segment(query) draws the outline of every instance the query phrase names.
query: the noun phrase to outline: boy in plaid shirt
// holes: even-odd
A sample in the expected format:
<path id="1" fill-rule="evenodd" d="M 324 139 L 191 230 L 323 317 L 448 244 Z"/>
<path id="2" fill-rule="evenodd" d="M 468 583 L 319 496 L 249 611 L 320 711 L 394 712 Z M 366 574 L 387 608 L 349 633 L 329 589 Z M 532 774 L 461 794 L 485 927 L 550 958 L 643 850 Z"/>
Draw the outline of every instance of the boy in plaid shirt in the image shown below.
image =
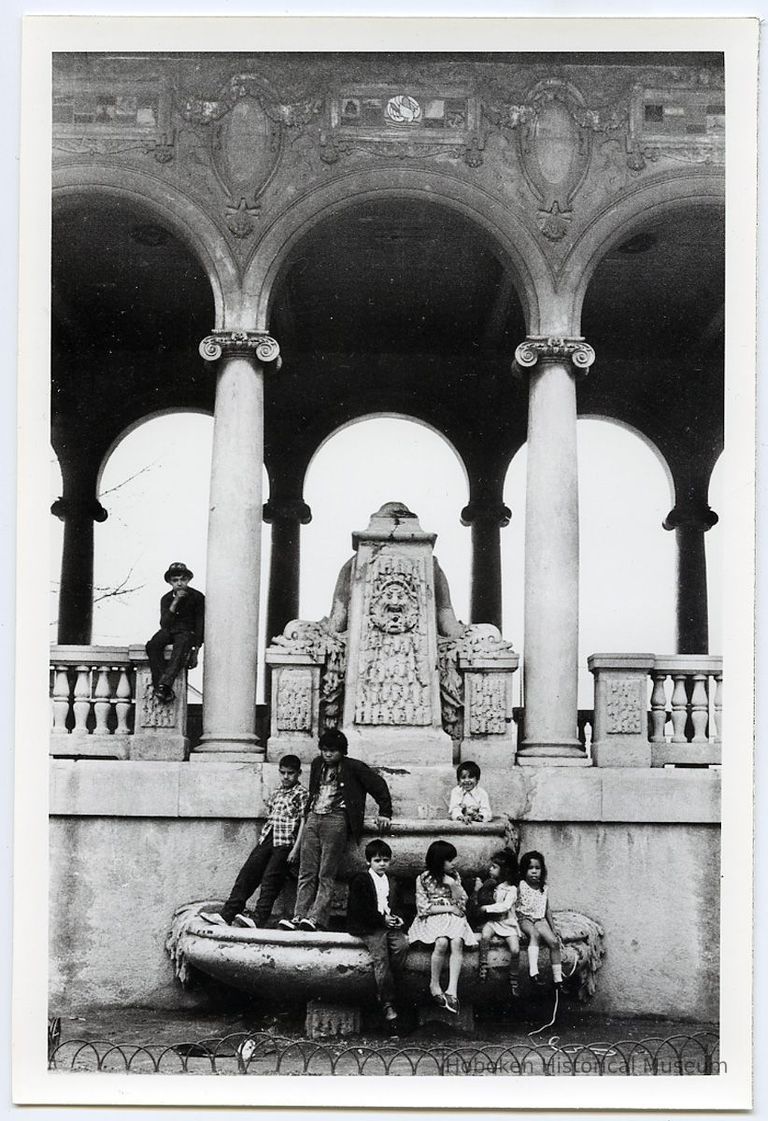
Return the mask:
<path id="1" fill-rule="evenodd" d="M 274 903 L 287 877 L 289 863 L 298 859 L 300 844 L 309 792 L 299 783 L 301 762 L 295 755 L 286 755 L 279 761 L 280 787 L 267 799 L 268 817 L 261 831 L 258 843 L 239 872 L 229 897 L 220 914 L 213 912 L 201 912 L 201 917 L 212 924 L 248 927 L 266 927 Z M 247 901 L 260 884 L 261 888 L 253 919 L 242 913 Z"/>

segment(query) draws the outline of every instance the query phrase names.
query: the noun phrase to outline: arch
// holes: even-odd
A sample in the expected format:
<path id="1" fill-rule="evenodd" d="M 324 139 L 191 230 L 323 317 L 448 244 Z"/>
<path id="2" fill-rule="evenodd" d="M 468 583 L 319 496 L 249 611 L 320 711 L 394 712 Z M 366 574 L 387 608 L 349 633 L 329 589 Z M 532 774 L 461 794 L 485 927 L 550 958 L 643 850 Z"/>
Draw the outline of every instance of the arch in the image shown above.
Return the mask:
<path id="1" fill-rule="evenodd" d="M 91 196 L 120 199 L 151 212 L 171 228 L 204 268 L 212 288 L 215 310 L 215 322 L 210 329 L 221 329 L 240 326 L 241 290 L 239 269 L 229 250 L 226 238 L 211 217 L 186 195 L 165 182 L 122 168 L 118 169 L 95 164 L 54 168 L 53 176 L 53 207 L 73 205 Z"/>
<path id="2" fill-rule="evenodd" d="M 433 427 L 408 416 L 378 413 L 368 415 L 337 427 L 317 450 L 311 461 L 314 471 L 305 476 L 304 497 L 313 510 L 313 521 L 302 529 L 301 612 L 302 618 L 319 618 L 327 612 L 338 573 L 351 554 L 350 535 L 354 530 L 365 529 L 372 513 L 386 500 L 404 500 L 419 518 L 424 529 L 439 534 L 435 551 L 448 577 L 455 605 L 461 613 L 468 608 L 471 542 L 469 533 L 460 523 L 460 511 L 466 503 L 468 494 L 467 476 L 460 457 L 447 439 Z M 433 448 L 437 436 L 443 461 L 441 468 L 436 465 L 434 449 L 415 448 L 415 454 L 430 467 L 427 479 L 416 484 L 413 473 L 401 470 L 387 457 L 362 456 L 372 447 L 370 435 L 365 442 L 348 438 L 327 461 L 317 459 L 321 451 L 327 452 L 334 439 L 358 428 L 364 436 L 365 426 L 381 421 L 391 421 L 410 426 L 417 440 L 423 443 L 426 433 Z M 382 480 L 373 494 L 368 484 L 369 472 L 363 469 L 363 464 L 381 464 Z M 399 442 L 397 464 L 409 464 L 405 440 Z M 350 455 L 361 451 L 359 462 L 351 462 Z"/>
<path id="3" fill-rule="evenodd" d="M 96 492 L 99 493 L 101 486 L 102 476 L 108 462 L 115 451 L 130 435 L 148 422 L 167 416 L 173 416 L 183 414 L 201 415 L 213 418 L 213 414 L 204 409 L 178 407 L 162 409 L 143 415 L 129 424 L 117 435 L 106 449 L 99 465 L 96 477 Z"/>
<path id="4" fill-rule="evenodd" d="M 659 177 L 639 184 L 618 201 L 610 200 L 588 224 L 563 261 L 558 271 L 557 282 L 559 287 L 565 278 L 578 277 L 575 284 L 568 283 L 567 289 L 562 294 L 570 302 L 564 312 L 565 318 L 573 324 L 574 333 L 579 333 L 584 299 L 591 280 L 602 259 L 617 244 L 627 239 L 636 227 L 651 218 L 662 216 L 681 208 L 725 206 L 723 176 L 706 173 L 689 171 L 681 175 Z"/>
<path id="5" fill-rule="evenodd" d="M 675 483 L 672 471 L 666 458 L 655 442 L 651 439 L 641 430 L 624 420 L 605 415 L 588 413 L 584 414 L 579 413 L 576 421 L 587 420 L 604 422 L 625 430 L 640 440 L 656 457 L 665 474 L 669 488 L 670 508 L 675 502 Z"/>
<path id="6" fill-rule="evenodd" d="M 371 420 L 382 419 L 389 419 L 408 422 L 424 428 L 440 438 L 453 454 L 461 467 L 464 476 L 468 496 L 470 483 L 469 476 L 464 459 L 450 439 L 439 429 L 423 419 L 404 413 L 384 411 L 383 412 L 367 413 L 351 418 L 328 433 L 317 446 L 306 464 L 303 483 L 316 459 L 324 447 L 341 432 L 354 426 Z"/>
<path id="7" fill-rule="evenodd" d="M 372 170 L 351 172 L 304 194 L 283 211 L 266 231 L 247 264 L 243 284 L 245 302 L 254 308 L 257 329 L 267 329 L 270 299 L 277 278 L 293 247 L 317 224 L 354 204 L 385 198 L 411 198 L 456 210 L 486 231 L 512 268 L 529 332 L 534 333 L 539 329 L 540 307 L 553 287 L 554 281 L 550 262 L 539 246 L 529 226 L 512 210 L 502 210 L 498 199 L 480 188 L 439 172 L 397 168 L 379 168 Z"/>

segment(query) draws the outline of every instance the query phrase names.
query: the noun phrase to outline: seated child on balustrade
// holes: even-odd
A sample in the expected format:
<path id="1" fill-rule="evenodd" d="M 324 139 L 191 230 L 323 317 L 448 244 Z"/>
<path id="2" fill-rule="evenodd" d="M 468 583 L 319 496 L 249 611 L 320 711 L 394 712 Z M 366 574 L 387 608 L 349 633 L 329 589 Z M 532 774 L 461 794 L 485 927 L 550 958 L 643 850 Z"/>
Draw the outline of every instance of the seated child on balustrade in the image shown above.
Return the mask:
<path id="1" fill-rule="evenodd" d="M 481 775 L 480 767 L 471 760 L 460 764 L 457 770 L 457 785 L 452 789 L 449 804 L 449 816 L 452 820 L 472 823 L 489 821 L 493 818 L 487 791 L 478 785 Z"/>
<path id="2" fill-rule="evenodd" d="M 504 939 L 510 951 L 510 963 L 509 980 L 511 996 L 519 996 L 519 938 L 520 932 L 516 915 L 517 891 L 516 883 L 517 875 L 516 862 L 513 853 L 503 850 L 494 854 L 489 863 L 489 880 L 484 883 L 478 878 L 475 882 L 475 891 L 478 897 L 487 890 L 486 884 L 493 884 L 493 898 L 489 901 L 477 902 L 476 909 L 483 921 L 481 936 L 479 960 L 479 980 L 486 981 L 488 974 L 488 955 L 491 939 L 495 935 Z M 481 898 L 487 899 L 484 893 Z"/>
<path id="3" fill-rule="evenodd" d="M 542 941 L 549 948 L 554 986 L 561 987 L 563 979 L 560 942 L 548 900 L 546 863 L 541 852 L 533 850 L 524 854 L 520 859 L 518 893 L 516 909 L 517 918 L 521 931 L 528 936 L 529 973 L 534 984 L 543 984 L 538 969 L 539 946 Z"/>
<path id="4" fill-rule="evenodd" d="M 288 876 L 290 863 L 298 859 L 305 812 L 309 796 L 307 791 L 300 783 L 301 762 L 296 755 L 284 755 L 279 762 L 280 785 L 267 800 L 268 817 L 261 831 L 257 846 L 253 849 L 237 876 L 229 897 L 220 912 L 200 912 L 205 921 L 219 925 L 228 924 L 244 927 L 266 927 L 272 908 Z M 242 913 L 246 903 L 259 885 L 261 889 L 253 918 Z"/>
<path id="5" fill-rule="evenodd" d="M 395 1005 L 397 990 L 402 988 L 402 975 L 409 948 L 408 939 L 403 929 L 404 920 L 397 910 L 398 905 L 396 885 L 388 875 L 392 854 L 390 846 L 379 837 L 367 843 L 364 851 L 368 870 L 355 875 L 350 883 L 347 912 L 347 930 L 363 938 L 371 956 L 378 999 L 391 1035 L 397 1030 L 398 1017 Z"/>

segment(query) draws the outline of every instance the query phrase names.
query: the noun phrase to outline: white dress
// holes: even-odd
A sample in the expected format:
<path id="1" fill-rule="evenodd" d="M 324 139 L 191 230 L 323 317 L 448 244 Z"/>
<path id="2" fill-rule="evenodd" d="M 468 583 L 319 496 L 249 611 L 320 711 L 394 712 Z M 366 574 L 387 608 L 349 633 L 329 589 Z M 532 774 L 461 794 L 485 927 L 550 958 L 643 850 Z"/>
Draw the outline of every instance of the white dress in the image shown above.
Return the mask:
<path id="1" fill-rule="evenodd" d="M 519 886 L 517 908 L 517 919 L 525 919 L 534 922 L 545 918 L 547 906 L 547 890 L 546 885 L 540 889 L 532 888 L 525 880 L 521 880 Z"/>
<path id="2" fill-rule="evenodd" d="M 493 932 L 502 937 L 514 935 L 519 937 L 520 933 L 516 915 L 517 889 L 514 885 L 505 882 L 498 885 L 494 891 L 494 903 L 488 905 L 482 913 L 486 921 L 489 921 Z"/>
<path id="3" fill-rule="evenodd" d="M 461 938 L 465 946 L 474 946 L 478 944 L 478 938 L 467 921 L 464 913 L 466 905 L 467 896 L 460 884 L 456 881 L 452 884 L 438 881 L 427 870 L 416 879 L 416 899 L 417 915 L 408 932 L 409 943 L 419 942 L 425 944 L 432 944 L 440 937 L 446 937 L 450 939 Z M 434 914 L 428 913 L 433 903 L 454 903 L 462 910 L 460 915 L 445 912 Z"/>

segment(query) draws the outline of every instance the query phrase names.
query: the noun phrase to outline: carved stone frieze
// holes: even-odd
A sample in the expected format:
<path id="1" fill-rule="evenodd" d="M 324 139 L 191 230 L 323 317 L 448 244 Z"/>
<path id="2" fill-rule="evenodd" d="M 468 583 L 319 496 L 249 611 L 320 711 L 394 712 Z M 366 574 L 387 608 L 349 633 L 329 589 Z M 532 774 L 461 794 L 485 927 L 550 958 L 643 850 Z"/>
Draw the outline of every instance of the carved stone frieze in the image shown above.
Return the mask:
<path id="1" fill-rule="evenodd" d="M 364 625 L 361 641 L 354 721 L 362 725 L 423 726 L 431 724 L 431 679 L 427 624 L 426 578 L 422 561 L 409 559 L 401 555 L 382 554 L 369 565 L 366 575 Z"/>
<path id="2" fill-rule="evenodd" d="M 177 724 L 177 713 L 175 704 L 163 703 L 156 698 L 154 691 L 149 684 L 148 679 L 143 690 L 140 718 L 140 727 L 145 728 L 175 728 Z"/>
<path id="3" fill-rule="evenodd" d="M 313 680 L 312 670 L 296 668 L 288 672 L 278 670 L 278 682 L 276 694 L 276 713 L 275 718 L 276 726 L 279 731 L 297 731 L 312 733 Z"/>
<path id="4" fill-rule="evenodd" d="M 467 692 L 467 706 L 469 714 L 469 734 L 474 736 L 483 735 L 503 735 L 508 731 L 507 708 L 507 692 L 506 675 L 499 673 L 468 673 L 466 678 Z"/>
<path id="5" fill-rule="evenodd" d="M 607 734 L 628 734 L 637 735 L 642 734 L 646 707 L 645 682 L 634 680 L 625 680 L 613 678 L 606 683 L 605 705 Z"/>
<path id="6" fill-rule="evenodd" d="M 319 722 L 321 730 L 339 725 L 343 703 L 346 662 L 346 635 L 330 630 L 327 618 L 319 621 L 309 621 L 293 620 L 287 624 L 282 635 L 276 636 L 272 641 L 271 650 L 282 650 L 286 655 L 301 655 L 310 657 L 320 667 Z"/>

